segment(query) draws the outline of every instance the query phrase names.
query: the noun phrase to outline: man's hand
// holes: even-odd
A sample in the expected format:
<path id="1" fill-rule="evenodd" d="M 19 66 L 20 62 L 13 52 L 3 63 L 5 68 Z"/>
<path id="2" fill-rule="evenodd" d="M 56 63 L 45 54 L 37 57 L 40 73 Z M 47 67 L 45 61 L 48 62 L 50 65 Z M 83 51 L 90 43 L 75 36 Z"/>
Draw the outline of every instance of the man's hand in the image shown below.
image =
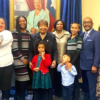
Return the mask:
<path id="1" fill-rule="evenodd" d="M 38 68 L 34 68 L 34 71 L 37 72 L 41 69 Z"/>
<path id="2" fill-rule="evenodd" d="M 33 66 L 31 61 L 30 63 L 29 61 L 29 67 L 31 70 L 32 65 Z"/>
<path id="3" fill-rule="evenodd" d="M 25 59 L 22 61 L 24 65 L 27 65 L 28 64 L 28 60 L 26 59 Z"/>
<path id="4" fill-rule="evenodd" d="M 97 67 L 93 66 L 92 67 L 91 72 L 94 73 L 98 72 L 97 71 Z"/>
<path id="5" fill-rule="evenodd" d="M 56 66 L 56 61 L 54 61 L 56 60 L 52 61 L 51 68 L 55 68 Z"/>

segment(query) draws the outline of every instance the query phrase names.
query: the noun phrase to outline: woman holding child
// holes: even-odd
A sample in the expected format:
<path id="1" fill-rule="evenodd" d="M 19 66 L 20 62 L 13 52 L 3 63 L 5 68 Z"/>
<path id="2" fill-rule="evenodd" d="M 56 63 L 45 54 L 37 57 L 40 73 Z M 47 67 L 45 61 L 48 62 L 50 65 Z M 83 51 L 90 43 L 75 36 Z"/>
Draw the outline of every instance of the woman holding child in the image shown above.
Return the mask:
<path id="1" fill-rule="evenodd" d="M 49 67 L 49 71 L 52 85 L 53 87 L 54 79 L 54 73 L 55 75 L 54 70 L 56 65 L 57 57 L 57 52 L 58 54 L 56 42 L 55 35 L 50 33 L 46 30 L 48 30 L 48 22 L 45 20 L 40 20 L 38 23 L 39 32 L 35 34 L 32 35 L 32 40 L 33 38 L 32 44 L 30 46 L 29 59 L 30 63 L 29 61 L 30 69 L 32 66 L 32 62 L 31 62 L 33 57 L 35 54 L 35 50 L 34 50 L 36 42 L 41 41 L 41 40 L 46 42 L 49 46 L 50 50 L 49 48 L 49 52 L 51 57 L 51 66 Z M 53 100 L 53 90 L 51 87 L 49 90 L 49 100 Z"/>
<path id="2" fill-rule="evenodd" d="M 58 54 L 58 58 L 57 62 L 58 64 L 61 63 L 63 54 L 67 53 L 66 52 L 66 48 L 67 40 L 70 36 L 70 33 L 69 32 L 65 30 L 65 25 L 63 21 L 61 20 L 57 20 L 56 22 L 55 20 L 54 27 L 55 31 L 52 33 L 55 34 L 57 44 Z M 55 96 L 59 97 L 57 98 L 61 97 L 62 93 L 61 92 L 61 74 L 59 71 L 58 73 L 56 69 L 55 74 Z"/>

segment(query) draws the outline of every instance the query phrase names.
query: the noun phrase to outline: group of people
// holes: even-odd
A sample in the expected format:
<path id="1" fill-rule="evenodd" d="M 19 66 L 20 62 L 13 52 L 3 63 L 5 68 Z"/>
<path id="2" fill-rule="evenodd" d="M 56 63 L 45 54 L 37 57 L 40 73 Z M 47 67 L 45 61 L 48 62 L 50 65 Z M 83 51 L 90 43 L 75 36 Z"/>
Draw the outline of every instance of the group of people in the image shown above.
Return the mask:
<path id="1" fill-rule="evenodd" d="M 16 75 L 15 84 L 15 93 L 14 100 L 25 100 L 25 92 L 27 89 L 29 80 L 31 83 L 30 79 L 32 80 L 33 98 L 33 100 L 53 100 L 53 92 L 58 98 L 62 96 L 63 100 L 79 100 L 80 98 L 80 89 L 81 87 L 84 93 L 84 100 L 98 100 L 96 99 L 100 97 L 100 85 L 99 81 L 100 75 L 99 69 L 100 51 L 100 33 L 96 31 L 92 28 L 93 26 L 93 22 L 91 18 L 87 17 L 83 20 L 83 26 L 85 30 L 85 32 L 81 34 L 81 36 L 80 37 L 78 33 L 80 30 L 80 24 L 74 22 L 70 26 L 71 35 L 68 31 L 65 30 L 65 25 L 63 21 L 59 20 L 55 21 L 54 26 L 55 31 L 52 33 L 50 33 L 46 30 L 48 30 L 48 22 L 45 20 L 40 20 L 37 25 L 39 30 L 39 32 L 31 35 L 29 31 L 27 31 L 27 19 L 23 16 L 18 16 L 16 20 L 16 29 L 15 29 L 11 32 L 5 29 L 5 20 L 2 18 L 0 18 L 0 73 L 0 89 L 2 92 L 2 100 L 9 100 L 9 96 L 11 84 L 12 75 L 14 67 L 14 70 Z M 82 86 L 80 85 L 79 80 L 81 77 L 83 82 Z M 33 73 L 31 78 L 30 73 Z"/>
<path id="2" fill-rule="evenodd" d="M 33 100 L 53 100 L 53 94 L 59 98 L 61 97 L 65 100 L 80 100 L 80 87 L 84 93 L 84 100 L 97 100 L 97 98 L 100 100 L 100 71 L 99 67 L 100 55 L 100 33 L 94 30 L 93 27 L 93 22 L 91 18 L 90 17 L 86 17 L 83 21 L 83 26 L 85 30 L 85 32 L 80 35 L 78 33 L 80 30 L 80 24 L 75 22 L 70 24 L 70 29 L 71 33 L 65 30 L 65 25 L 63 21 L 59 19 L 59 20 L 55 21 L 54 26 L 54 32 L 52 33 L 48 32 L 49 22 L 50 21 L 47 15 L 48 15 L 42 8 L 42 0 L 34 0 L 34 5 L 36 9 L 35 11 L 30 12 L 30 13 L 27 19 L 23 16 L 18 16 L 16 20 L 16 28 L 11 32 L 5 29 L 6 24 L 4 19 L 0 17 L 0 89 L 2 92 L 2 100 L 9 100 L 9 98 L 13 69 L 14 69 L 16 75 L 15 82 L 15 93 L 14 100 L 25 100 L 25 92 L 30 84 L 28 83 L 31 83 L 31 87 L 33 90 Z M 79 79 L 81 79 L 82 84 L 80 84 Z"/>

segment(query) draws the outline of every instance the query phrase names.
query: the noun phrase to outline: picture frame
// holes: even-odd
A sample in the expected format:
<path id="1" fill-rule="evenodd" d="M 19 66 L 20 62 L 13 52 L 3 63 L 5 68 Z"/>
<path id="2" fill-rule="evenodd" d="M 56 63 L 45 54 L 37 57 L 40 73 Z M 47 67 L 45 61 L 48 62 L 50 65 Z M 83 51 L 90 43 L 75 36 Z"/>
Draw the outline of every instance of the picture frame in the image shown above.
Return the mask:
<path id="1" fill-rule="evenodd" d="M 14 30 L 15 26 L 15 21 L 16 17 L 15 16 L 17 15 L 14 15 L 19 13 L 19 15 L 20 15 L 19 11 L 15 11 L 15 1 L 18 2 L 16 1 L 24 1 L 22 0 L 10 0 L 9 1 L 9 30 L 12 31 Z M 53 1 L 57 2 L 56 3 L 56 10 L 55 8 L 56 11 L 55 16 L 55 20 L 60 19 L 60 6 L 61 0 L 49 0 L 45 0 L 45 3 L 49 2 L 53 3 Z M 22 10 L 21 15 L 22 13 L 23 12 L 24 17 L 26 12 L 23 11 Z M 21 4 L 19 4 L 21 8 L 22 4 L 23 6 L 25 5 L 20 3 Z M 29 12 L 27 10 L 27 16 Z M 26 0 L 24 0 L 25 1 L 26 3 Z M 29 1 L 31 0 L 27 0 Z M 18 9 L 17 7 L 16 9 Z M 22 8 L 23 8 L 23 7 L 22 6 Z M 45 8 L 46 8 L 46 7 L 45 6 Z M 49 6 L 49 8 L 50 8 L 50 7 Z M 47 9 L 46 10 L 47 12 Z M 50 11 L 49 12 L 50 14 Z M 53 27 L 53 26 L 52 25 L 52 27 Z"/>

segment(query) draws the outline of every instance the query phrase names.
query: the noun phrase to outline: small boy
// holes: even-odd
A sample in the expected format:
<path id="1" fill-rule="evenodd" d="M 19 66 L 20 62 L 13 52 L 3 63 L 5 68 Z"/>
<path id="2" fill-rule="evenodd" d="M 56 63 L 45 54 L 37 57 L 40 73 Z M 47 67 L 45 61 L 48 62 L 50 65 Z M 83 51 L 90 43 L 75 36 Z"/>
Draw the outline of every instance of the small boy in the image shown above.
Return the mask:
<path id="1" fill-rule="evenodd" d="M 73 98 L 73 93 L 74 83 L 75 75 L 77 75 L 77 72 L 75 66 L 73 65 L 70 67 L 68 67 L 70 63 L 70 61 L 71 59 L 69 55 L 65 54 L 66 55 L 63 55 L 62 59 L 62 63 L 58 65 L 57 70 L 57 71 L 61 72 L 62 80 L 62 96 L 63 100 L 72 100 Z"/>

